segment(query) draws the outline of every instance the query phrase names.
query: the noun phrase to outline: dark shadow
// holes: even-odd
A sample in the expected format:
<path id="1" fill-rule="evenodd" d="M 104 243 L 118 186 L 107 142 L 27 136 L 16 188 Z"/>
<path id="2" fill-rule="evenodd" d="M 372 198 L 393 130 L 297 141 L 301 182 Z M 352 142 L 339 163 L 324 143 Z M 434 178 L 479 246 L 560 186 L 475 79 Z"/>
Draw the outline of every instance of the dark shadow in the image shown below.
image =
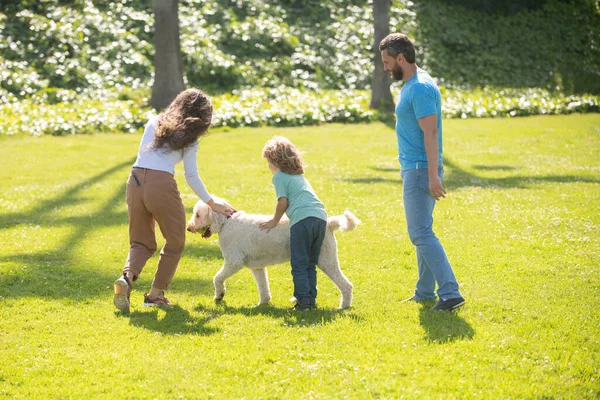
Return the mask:
<path id="1" fill-rule="evenodd" d="M 342 180 L 345 182 L 363 184 L 391 183 L 401 184 L 400 171 L 400 166 L 397 167 L 399 168 L 380 167 L 371 166 L 370 169 L 377 172 L 381 172 L 385 174 L 385 176 L 378 176 L 355 178 L 346 178 Z M 391 175 L 395 178 L 390 178 Z"/>
<path id="2" fill-rule="evenodd" d="M 448 157 L 444 157 L 445 174 L 444 183 L 447 189 L 457 189 L 465 187 L 491 187 L 511 189 L 514 188 L 527 188 L 532 185 L 544 183 L 600 183 L 600 180 L 576 175 L 557 175 L 535 176 L 513 176 L 497 178 L 489 178 L 481 177 L 466 171 L 453 162 Z M 503 166 L 507 170 L 516 168 L 508 166 Z"/>
<path id="3" fill-rule="evenodd" d="M 87 199 L 80 196 L 80 192 L 87 187 L 101 181 L 110 175 L 132 165 L 135 156 L 71 187 L 55 198 L 44 200 L 30 210 L 0 216 L 0 229 L 7 229 L 19 225 L 34 226 L 44 228 L 60 226 L 68 224 L 75 229 L 59 244 L 58 248 L 30 253 L 13 254 L 0 256 L 0 262 L 11 263 L 16 266 L 3 276 L 2 297 L 30 297 L 66 298 L 78 301 L 92 297 L 104 296 L 110 289 L 115 273 L 98 262 L 93 254 L 84 260 L 78 260 L 77 251 L 90 232 L 95 231 L 100 226 L 111 226 L 125 224 L 127 220 L 126 214 L 119 212 L 114 214 L 113 209 L 123 202 L 125 197 L 125 174 L 123 182 L 100 209 L 91 214 L 78 216 L 53 218 L 52 214 L 55 208 L 81 203 Z"/>
<path id="4" fill-rule="evenodd" d="M 217 318 L 222 315 L 227 315 L 236 314 L 251 317 L 259 315 L 282 320 L 282 326 L 303 326 L 324 325 L 333 322 L 340 316 L 348 317 L 358 322 L 361 322 L 361 317 L 353 313 L 351 309 L 347 310 L 318 308 L 314 310 L 306 312 L 294 311 L 291 306 L 282 308 L 276 307 L 270 304 L 257 306 L 229 307 L 224 300 L 216 303 L 214 308 L 208 308 L 200 305 L 195 308 L 196 311 L 203 311 L 215 318 Z"/>
<path id="5" fill-rule="evenodd" d="M 193 239 L 191 239 L 189 235 L 193 235 L 195 241 L 205 241 L 200 234 L 188 234 L 186 241 L 186 246 L 183 255 L 185 257 L 195 258 L 198 259 L 214 260 L 216 259 L 223 260 L 222 253 L 218 245 L 213 245 L 206 242 L 206 244 L 191 243 Z"/>
<path id="6" fill-rule="evenodd" d="M 79 192 L 88 187 L 103 180 L 108 176 L 120 170 L 125 167 L 130 167 L 134 162 L 137 157 L 132 158 L 108 169 L 82 182 L 71 187 L 56 198 L 43 200 L 36 206 L 32 209 L 21 212 L 0 215 L 0 229 L 4 229 L 12 227 L 16 225 L 27 224 L 55 226 L 57 220 L 47 215 L 56 208 L 60 208 L 77 204 L 84 202 L 86 198 L 80 196 Z M 120 200 L 124 199 L 125 182 L 126 177 L 124 174 L 122 191 L 123 196 Z M 90 218 L 90 216 L 83 216 L 79 219 L 85 219 Z M 78 217 L 72 217 L 68 219 L 72 221 Z"/>
<path id="7" fill-rule="evenodd" d="M 175 293 L 188 293 L 192 295 L 199 295 L 214 292 L 214 286 L 211 278 L 185 278 L 175 275 L 175 276 L 169 290 L 173 291 Z M 140 287 L 149 288 L 153 279 L 152 273 L 147 273 L 143 281 L 139 281 L 143 286 L 138 285 L 135 287 Z M 206 272 L 201 264 L 199 264 L 197 270 L 192 271 L 204 276 Z M 151 268 L 155 268 L 156 264 L 154 264 Z"/>
<path id="8" fill-rule="evenodd" d="M 474 165 L 473 168 L 477 170 L 495 171 L 498 170 L 505 171 L 518 169 L 518 168 L 511 166 L 504 165 L 492 166 L 478 165 Z"/>
<path id="9" fill-rule="evenodd" d="M 177 305 L 170 308 L 153 308 L 148 311 L 135 311 L 129 314 L 125 314 L 115 311 L 115 315 L 122 317 L 128 317 L 131 325 L 149 330 L 149 331 L 158 332 L 164 335 L 174 335 L 189 334 L 206 336 L 220 332 L 218 328 L 207 327 L 206 324 L 211 321 L 212 317 L 199 315 L 197 316 L 192 315 L 186 310 Z M 164 318 L 159 318 L 164 312 Z"/>
<path id="10" fill-rule="evenodd" d="M 399 163 L 397 168 L 381 167 L 368 167 L 371 169 L 375 171 L 382 172 L 400 174 L 400 166 Z"/>
<path id="11" fill-rule="evenodd" d="M 447 189 L 454 190 L 466 187 L 485 187 L 506 189 L 521 188 L 528 188 L 533 185 L 547 183 L 590 183 L 595 184 L 600 183 L 600 180 L 584 176 L 572 175 L 521 176 L 511 176 L 496 178 L 488 178 L 476 175 L 467 171 L 456 164 L 449 158 L 445 155 L 444 160 L 445 174 L 444 185 Z M 360 184 L 367 184 L 390 183 L 403 184 L 398 170 L 391 168 L 384 168 L 372 166 L 370 169 L 387 174 L 393 172 L 397 178 L 392 178 L 385 176 L 374 176 L 354 178 L 346 178 L 342 180 L 345 182 Z M 472 168 L 484 171 L 512 171 L 520 168 L 508 165 L 492 166 L 487 166 L 477 165 Z"/>
<path id="12" fill-rule="evenodd" d="M 396 183 L 400 184 L 401 183 L 401 179 L 393 179 L 378 177 L 373 177 L 365 178 L 367 177 L 363 178 L 347 178 L 343 180 L 345 182 L 361 184 L 366 184 L 389 183 Z"/>
<path id="13" fill-rule="evenodd" d="M 475 331 L 468 322 L 463 319 L 460 315 L 460 311 L 440 311 L 432 310 L 430 305 L 421 305 L 419 312 L 420 323 L 425 332 L 425 339 L 434 343 L 443 343 L 452 342 L 458 340 L 471 340 L 475 334 Z"/>

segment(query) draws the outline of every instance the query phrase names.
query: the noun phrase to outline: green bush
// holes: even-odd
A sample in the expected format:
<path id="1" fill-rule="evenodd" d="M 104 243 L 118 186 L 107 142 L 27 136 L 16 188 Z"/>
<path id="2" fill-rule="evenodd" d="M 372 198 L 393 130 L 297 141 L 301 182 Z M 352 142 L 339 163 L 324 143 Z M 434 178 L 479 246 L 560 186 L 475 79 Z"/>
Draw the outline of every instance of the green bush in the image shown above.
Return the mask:
<path id="1" fill-rule="evenodd" d="M 278 87 L 282 85 L 311 90 L 322 89 L 361 90 L 370 88 L 373 54 L 372 4 L 364 0 L 287 0 L 276 2 L 257 0 L 183 0 L 178 4 L 184 68 L 188 85 L 201 87 L 214 94 L 245 87 Z M 501 2 L 465 0 L 454 2 L 446 0 L 394 0 L 390 15 L 391 31 L 404 31 L 417 40 L 418 63 L 447 85 L 513 87 L 542 87 L 553 91 L 600 93 L 600 14 L 594 0 L 528 0 L 520 6 L 518 1 Z M 95 1 L 91 0 L 54 0 L 13 2 L 0 0 L 0 88 L 23 99 L 44 88 L 70 89 L 80 92 L 108 89 L 119 91 L 125 87 L 148 89 L 153 81 L 153 18 L 150 1 L 136 0 Z"/>
<path id="2" fill-rule="evenodd" d="M 417 38 L 426 66 L 432 74 L 450 83 L 469 86 L 526 87 L 539 87 L 571 93 L 600 93 L 600 49 L 597 45 L 600 41 L 600 11 L 594 0 L 547 0 L 543 6 L 509 15 L 500 15 L 459 6 L 446 0 L 418 1 L 414 8 L 416 14 Z M 465 0 L 460 3 L 475 3 L 469 0 Z"/>
<path id="3" fill-rule="evenodd" d="M 15 101 L 0 106 L 0 135 L 28 134 L 33 135 L 52 135 L 83 134 L 99 132 L 139 132 L 153 112 L 147 105 L 147 100 L 140 91 L 125 91 L 117 95 L 105 92 L 83 95 L 67 90 L 39 91 L 27 100 Z M 249 126 L 286 126 L 313 125 L 331 122 L 350 123 L 366 122 L 378 119 L 381 115 L 368 109 L 370 92 L 365 90 L 323 91 L 303 91 L 287 87 L 273 89 L 264 88 L 241 90 L 212 97 L 215 110 L 213 124 L 214 128 Z M 508 117 L 538 114 L 563 114 L 575 112 L 600 112 L 600 98 L 596 96 L 567 96 L 554 94 L 542 89 L 510 90 L 494 90 L 489 88 L 467 91 L 442 87 L 443 105 L 443 116 L 449 118 Z"/>

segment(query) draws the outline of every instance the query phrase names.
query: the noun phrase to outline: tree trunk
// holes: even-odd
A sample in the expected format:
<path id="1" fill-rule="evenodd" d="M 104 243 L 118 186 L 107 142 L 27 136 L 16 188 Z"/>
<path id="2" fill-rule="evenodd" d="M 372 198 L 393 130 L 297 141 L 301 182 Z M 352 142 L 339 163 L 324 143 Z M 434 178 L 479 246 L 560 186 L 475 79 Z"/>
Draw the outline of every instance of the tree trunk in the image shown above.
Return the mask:
<path id="1" fill-rule="evenodd" d="M 394 103 L 390 89 L 390 73 L 383 70 L 383 64 L 378 46 L 381 41 L 389 34 L 389 16 L 391 0 L 373 0 L 374 41 L 374 70 L 372 82 L 372 95 L 370 105 L 370 109 L 378 109 L 382 111 L 394 111 Z"/>
<path id="2" fill-rule="evenodd" d="M 180 46 L 178 10 L 178 0 L 152 0 L 152 6 L 155 20 L 154 27 L 155 56 L 154 63 L 155 72 L 154 81 L 150 103 L 153 108 L 160 110 L 166 107 L 181 91 L 185 90 L 185 85 L 183 79 L 183 70 Z"/>

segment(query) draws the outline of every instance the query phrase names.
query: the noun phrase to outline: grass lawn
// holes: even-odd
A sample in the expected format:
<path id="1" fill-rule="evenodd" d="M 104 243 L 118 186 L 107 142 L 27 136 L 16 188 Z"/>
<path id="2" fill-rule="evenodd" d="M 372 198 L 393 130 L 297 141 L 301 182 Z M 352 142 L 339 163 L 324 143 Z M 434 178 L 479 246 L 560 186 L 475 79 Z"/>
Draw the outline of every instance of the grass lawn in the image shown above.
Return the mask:
<path id="1" fill-rule="evenodd" d="M 342 269 L 355 286 L 352 309 L 338 312 L 339 291 L 320 273 L 318 311 L 298 314 L 289 310 L 292 287 L 289 263 L 269 269 L 273 298 L 271 306 L 256 308 L 258 295 L 251 273 L 246 269 L 229 280 L 224 304 L 213 303 L 212 277 L 223 262 L 215 236 L 207 240 L 191 235 L 168 296 L 177 306 L 171 310 L 142 309 L 141 303 L 153 277 L 158 257 L 151 258 L 132 295 L 132 314 L 120 315 L 112 305 L 112 282 L 119 276 L 128 248 L 125 182 L 137 151 L 140 134 L 116 134 L 58 137 L 3 137 L 0 146 L 0 398 L 218 398 L 275 399 L 342 398 L 598 398 L 600 394 L 600 160 L 600 114 L 566 116 L 444 121 L 444 134 L 447 198 L 437 204 L 434 229 L 445 247 L 468 304 L 456 313 L 432 312 L 428 306 L 398 302 L 412 294 L 417 273 L 415 252 L 406 232 L 394 130 L 382 123 L 277 129 L 267 128 L 215 132 L 201 142 L 199 161 L 201 175 L 209 190 L 249 213 L 272 213 L 276 204 L 271 175 L 260 153 L 265 141 L 275 134 L 287 136 L 305 152 L 306 175 L 331 216 L 351 209 L 363 222 L 356 231 L 337 234 Z M 182 166 L 177 167 L 177 179 L 189 215 L 196 199 L 184 181 Z"/>

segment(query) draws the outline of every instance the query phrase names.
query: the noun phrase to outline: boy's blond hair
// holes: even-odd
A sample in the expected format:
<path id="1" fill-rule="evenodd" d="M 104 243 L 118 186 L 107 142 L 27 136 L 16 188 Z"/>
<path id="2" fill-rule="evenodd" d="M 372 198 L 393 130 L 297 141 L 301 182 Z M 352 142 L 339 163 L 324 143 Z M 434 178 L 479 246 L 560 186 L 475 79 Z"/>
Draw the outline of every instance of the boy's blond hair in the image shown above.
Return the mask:
<path id="1" fill-rule="evenodd" d="M 281 136 L 275 136 L 266 143 L 263 149 L 262 155 L 266 159 L 282 171 L 282 172 L 293 175 L 299 175 L 304 173 L 304 164 L 301 158 L 300 153 L 296 147 L 286 138 Z"/>

